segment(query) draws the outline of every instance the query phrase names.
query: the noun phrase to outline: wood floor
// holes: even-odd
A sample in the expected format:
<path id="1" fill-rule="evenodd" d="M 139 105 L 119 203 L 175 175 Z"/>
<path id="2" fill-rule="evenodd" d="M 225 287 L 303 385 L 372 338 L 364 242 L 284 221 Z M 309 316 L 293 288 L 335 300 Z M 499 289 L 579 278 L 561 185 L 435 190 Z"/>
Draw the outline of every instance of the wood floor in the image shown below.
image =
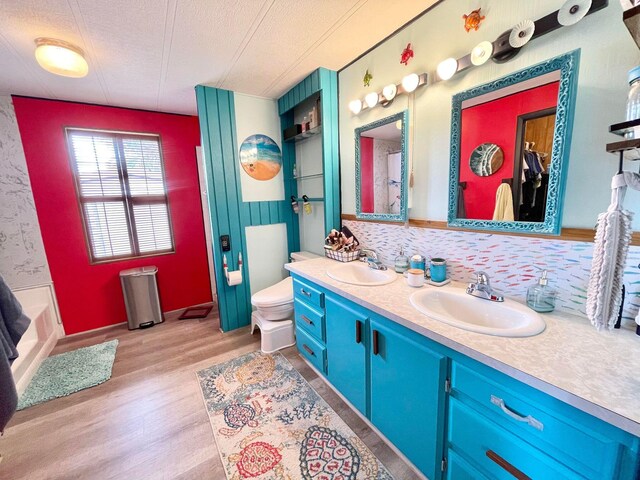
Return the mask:
<path id="1" fill-rule="evenodd" d="M 219 331 L 217 317 L 200 320 L 178 320 L 174 317 L 147 330 L 128 331 L 125 324 L 60 340 L 52 354 L 59 353 L 117 338 L 119 342 L 112 378 L 104 384 L 18 412 L 13 418 L 0 441 L 0 480 L 76 479 L 154 479 L 203 479 L 224 480 L 225 476 L 195 374 L 198 370 L 259 349 L 259 333 L 251 337 L 248 327 L 224 334 Z M 301 359 L 293 347 L 282 352 L 315 389 L 367 445 L 398 480 L 408 480 L 418 478 L 410 469 Z"/>

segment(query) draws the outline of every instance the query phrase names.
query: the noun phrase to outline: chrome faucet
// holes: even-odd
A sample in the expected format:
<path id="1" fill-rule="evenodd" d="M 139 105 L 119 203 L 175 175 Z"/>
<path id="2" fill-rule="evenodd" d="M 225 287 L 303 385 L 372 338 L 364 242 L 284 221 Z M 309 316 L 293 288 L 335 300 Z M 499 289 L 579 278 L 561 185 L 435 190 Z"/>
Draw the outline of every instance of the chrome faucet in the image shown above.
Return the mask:
<path id="1" fill-rule="evenodd" d="M 470 283 L 466 289 L 466 293 L 479 298 L 497 302 L 504 302 L 504 297 L 495 293 L 491 287 L 488 275 L 484 272 L 475 272 L 477 278 L 476 283 Z"/>
<path id="2" fill-rule="evenodd" d="M 367 262 L 369 259 L 378 260 L 378 257 L 376 251 L 372 249 L 368 248 L 361 248 L 360 250 L 359 257 L 360 261 L 365 262 Z"/>
<path id="3" fill-rule="evenodd" d="M 387 270 L 387 268 L 378 258 L 376 251 L 372 249 L 366 248 L 361 248 L 360 250 L 359 259 L 364 262 L 367 262 L 369 268 L 376 270 Z"/>

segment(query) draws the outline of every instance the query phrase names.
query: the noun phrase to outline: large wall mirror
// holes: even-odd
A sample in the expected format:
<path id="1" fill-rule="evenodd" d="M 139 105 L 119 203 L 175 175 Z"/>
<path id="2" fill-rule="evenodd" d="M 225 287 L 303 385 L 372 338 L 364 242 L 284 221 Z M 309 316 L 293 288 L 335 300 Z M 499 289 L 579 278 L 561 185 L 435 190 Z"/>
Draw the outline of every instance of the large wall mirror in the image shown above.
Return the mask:
<path id="1" fill-rule="evenodd" d="M 450 226 L 505 231 L 556 234 L 560 233 L 564 192 L 576 95 L 579 51 L 575 51 L 455 95 L 452 102 L 452 120 L 448 222 Z"/>
<path id="2" fill-rule="evenodd" d="M 407 110 L 355 129 L 356 213 L 357 218 L 362 219 L 389 221 L 407 221 Z"/>

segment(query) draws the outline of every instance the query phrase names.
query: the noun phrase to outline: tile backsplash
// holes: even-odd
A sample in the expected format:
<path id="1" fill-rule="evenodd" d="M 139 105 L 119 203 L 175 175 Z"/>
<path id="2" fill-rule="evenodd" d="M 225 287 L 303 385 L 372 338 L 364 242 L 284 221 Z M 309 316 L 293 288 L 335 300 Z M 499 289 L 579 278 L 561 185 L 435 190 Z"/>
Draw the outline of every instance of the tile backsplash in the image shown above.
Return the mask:
<path id="1" fill-rule="evenodd" d="M 363 245 L 375 249 L 383 263 L 392 266 L 401 246 L 409 256 L 417 253 L 430 257 L 444 257 L 447 261 L 447 275 L 455 281 L 467 282 L 473 280 L 475 271 L 482 270 L 489 275 L 493 288 L 507 296 L 524 301 L 528 287 L 535 282 L 539 274 L 535 266 L 549 270 L 550 285 L 558 290 L 557 309 L 566 312 L 586 317 L 586 295 L 594 243 L 557 240 L 520 236 L 512 236 L 449 230 L 430 229 L 387 224 L 352 221 L 343 221 Z M 633 321 L 640 307 L 640 246 L 631 246 L 627 260 L 624 281 L 627 291 L 622 321 Z"/>

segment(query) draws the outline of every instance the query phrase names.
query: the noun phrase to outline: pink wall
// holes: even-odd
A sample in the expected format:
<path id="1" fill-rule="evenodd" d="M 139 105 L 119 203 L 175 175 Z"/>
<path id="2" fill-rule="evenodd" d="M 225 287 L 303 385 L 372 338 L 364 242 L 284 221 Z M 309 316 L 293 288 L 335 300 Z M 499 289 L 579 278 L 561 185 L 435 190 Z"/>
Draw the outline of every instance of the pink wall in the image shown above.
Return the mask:
<path id="1" fill-rule="evenodd" d="M 147 265 L 157 265 L 159 287 L 163 312 L 211 301 L 203 221 L 201 209 L 195 146 L 201 144 L 197 117 L 20 97 L 13 99 L 46 252 L 66 333 L 72 334 L 126 321 L 126 313 L 118 274 L 120 270 Z M 64 127 L 76 127 L 160 134 L 168 189 L 168 196 L 175 243 L 175 253 L 153 257 L 91 265 L 87 249 L 65 138 Z"/>
<path id="2" fill-rule="evenodd" d="M 513 177 L 514 158 L 516 145 L 517 121 L 520 115 L 553 107 L 557 105 L 559 81 L 542 86 L 462 110 L 462 129 L 460 155 L 460 181 L 468 183 L 464 195 L 464 200 L 467 218 L 472 219 L 493 219 L 496 191 L 503 179 Z M 504 155 L 504 163 L 496 173 L 487 177 L 479 177 L 470 170 L 469 159 L 473 150 L 482 143 L 494 143 L 502 148 Z"/>
<path id="3" fill-rule="evenodd" d="M 362 213 L 374 213 L 374 189 L 373 166 L 373 138 L 369 137 L 360 137 L 360 153 L 361 197 Z"/>

